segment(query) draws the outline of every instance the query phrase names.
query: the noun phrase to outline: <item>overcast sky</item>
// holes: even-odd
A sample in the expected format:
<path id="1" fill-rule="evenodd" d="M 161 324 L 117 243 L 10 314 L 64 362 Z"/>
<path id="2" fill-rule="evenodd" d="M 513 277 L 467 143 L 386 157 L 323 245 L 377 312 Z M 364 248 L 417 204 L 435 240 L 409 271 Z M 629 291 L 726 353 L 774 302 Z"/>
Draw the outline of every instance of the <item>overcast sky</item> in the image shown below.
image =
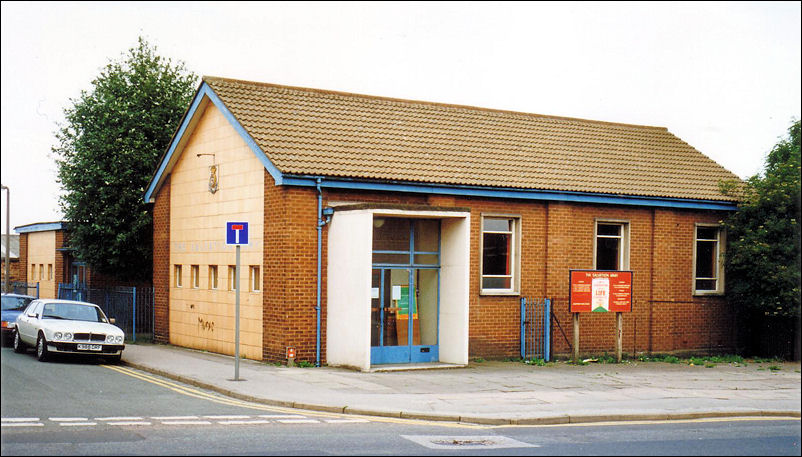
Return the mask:
<path id="1" fill-rule="evenodd" d="M 142 34 L 164 56 L 183 63 L 193 73 L 297 86 L 570 117 L 664 127 L 742 178 L 761 172 L 765 155 L 800 115 L 800 59 L 800 2 L 626 3 L 427 2 L 423 3 L 240 3 L 2 2 L 2 183 L 11 188 L 11 227 L 61 219 L 55 163 L 50 151 L 64 111 L 110 60 L 119 60 Z M 2 228 L 5 232 L 6 194 L 2 194 Z"/>

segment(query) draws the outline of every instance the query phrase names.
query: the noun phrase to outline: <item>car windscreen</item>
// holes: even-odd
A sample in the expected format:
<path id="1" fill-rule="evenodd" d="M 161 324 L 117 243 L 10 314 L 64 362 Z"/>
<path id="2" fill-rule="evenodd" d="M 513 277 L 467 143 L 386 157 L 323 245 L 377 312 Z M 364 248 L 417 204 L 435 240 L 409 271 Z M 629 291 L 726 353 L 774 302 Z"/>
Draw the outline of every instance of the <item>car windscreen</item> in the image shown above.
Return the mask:
<path id="1" fill-rule="evenodd" d="M 2 296 L 2 310 L 5 311 L 13 310 L 14 311 L 21 311 L 34 299 L 27 297 Z"/>
<path id="2" fill-rule="evenodd" d="M 43 320 L 48 318 L 57 319 L 73 320 L 95 322 L 107 322 L 102 312 L 97 306 L 73 303 L 45 303 L 42 315 Z"/>

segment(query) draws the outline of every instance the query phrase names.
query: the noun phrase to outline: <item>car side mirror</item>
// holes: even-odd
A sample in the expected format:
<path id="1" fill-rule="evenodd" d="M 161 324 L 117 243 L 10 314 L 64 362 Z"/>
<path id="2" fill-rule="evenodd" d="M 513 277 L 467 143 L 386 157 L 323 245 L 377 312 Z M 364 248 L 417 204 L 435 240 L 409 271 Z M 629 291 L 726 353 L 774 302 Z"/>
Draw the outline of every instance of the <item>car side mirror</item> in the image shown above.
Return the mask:
<path id="1" fill-rule="evenodd" d="M 109 323 L 112 324 L 116 324 L 116 319 L 114 318 L 109 318 Z"/>

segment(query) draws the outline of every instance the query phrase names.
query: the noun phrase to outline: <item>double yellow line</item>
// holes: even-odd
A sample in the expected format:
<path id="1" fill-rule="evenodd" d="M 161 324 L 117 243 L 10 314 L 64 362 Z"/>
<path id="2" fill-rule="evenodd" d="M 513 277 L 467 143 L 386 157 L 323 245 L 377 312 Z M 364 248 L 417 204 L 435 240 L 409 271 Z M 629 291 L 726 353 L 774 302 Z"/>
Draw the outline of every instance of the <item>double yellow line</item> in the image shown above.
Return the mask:
<path id="1" fill-rule="evenodd" d="M 101 366 L 125 375 L 133 377 L 158 386 L 166 388 L 180 394 L 225 405 L 252 409 L 260 411 L 277 412 L 298 415 L 300 410 L 288 408 L 268 406 L 210 394 L 197 389 L 178 384 L 167 380 L 157 378 L 139 371 L 124 367 L 113 365 L 101 365 Z M 410 419 L 384 417 L 364 416 L 349 414 L 327 413 L 303 410 L 303 415 L 317 417 L 340 418 L 358 418 L 376 422 L 392 423 L 410 425 L 433 425 L 445 427 L 470 428 L 481 429 L 492 428 L 490 426 Z"/>

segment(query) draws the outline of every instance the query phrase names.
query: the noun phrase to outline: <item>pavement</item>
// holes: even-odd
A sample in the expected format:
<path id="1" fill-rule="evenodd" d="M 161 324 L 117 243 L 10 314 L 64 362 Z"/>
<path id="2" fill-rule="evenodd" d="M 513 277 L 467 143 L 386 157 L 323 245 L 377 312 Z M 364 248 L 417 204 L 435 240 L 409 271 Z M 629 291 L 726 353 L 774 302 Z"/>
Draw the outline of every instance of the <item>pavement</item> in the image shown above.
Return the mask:
<path id="1" fill-rule="evenodd" d="M 519 362 L 479 361 L 464 367 L 440 365 L 433 369 L 408 369 L 373 372 L 360 372 L 338 367 L 289 367 L 242 359 L 239 365 L 239 380 L 235 380 L 234 357 L 162 344 L 139 343 L 126 345 L 122 358 L 124 365 L 240 399 L 268 405 L 348 414 L 497 425 L 537 425 L 620 421 L 769 416 L 800 418 L 801 379 L 799 362 L 719 363 L 712 367 L 676 363 L 654 362 L 593 363 L 581 366 L 560 361 L 537 367 Z"/>

